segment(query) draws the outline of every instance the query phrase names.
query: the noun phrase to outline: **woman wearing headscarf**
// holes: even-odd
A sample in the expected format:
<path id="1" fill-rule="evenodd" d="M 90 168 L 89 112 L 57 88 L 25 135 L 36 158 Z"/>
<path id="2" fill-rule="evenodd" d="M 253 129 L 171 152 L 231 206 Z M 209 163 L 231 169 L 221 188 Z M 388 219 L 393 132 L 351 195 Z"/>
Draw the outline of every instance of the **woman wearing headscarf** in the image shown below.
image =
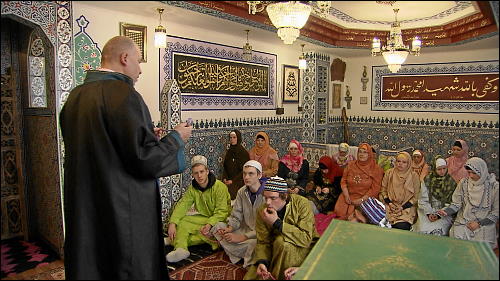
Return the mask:
<path id="1" fill-rule="evenodd" d="M 340 183 L 343 172 L 336 162 L 330 157 L 325 155 L 320 158 L 318 168 L 315 172 L 313 177 L 314 187 L 308 192 L 307 197 L 309 200 L 313 202 L 317 212 L 325 214 L 332 211 L 341 192 Z"/>
<path id="2" fill-rule="evenodd" d="M 278 169 L 279 158 L 276 150 L 273 149 L 270 145 L 270 139 L 267 133 L 263 132 L 258 132 L 255 139 L 255 145 L 249 152 L 250 160 L 255 160 L 261 163 L 263 171 L 263 177 L 267 178 L 276 176 Z"/>
<path id="3" fill-rule="evenodd" d="M 235 129 L 230 132 L 229 137 L 230 146 L 225 155 L 223 166 L 223 173 L 222 178 L 224 183 L 228 186 L 228 190 L 231 197 L 231 201 L 235 199 L 238 191 L 244 184 L 242 174 L 243 166 L 245 162 L 250 161 L 249 154 L 245 148 L 241 145 L 242 141 L 241 132 Z"/>
<path id="4" fill-rule="evenodd" d="M 362 213 L 357 212 L 355 214 L 355 208 L 359 206 L 362 202 L 370 197 L 377 198 L 380 191 L 382 179 L 384 173 L 382 169 L 376 164 L 371 146 L 367 143 L 363 143 L 358 146 L 357 160 L 350 162 L 344 170 L 341 182 L 342 195 L 338 199 L 335 205 L 334 213 L 339 219 L 346 220 L 355 220 L 357 216 Z"/>
<path id="5" fill-rule="evenodd" d="M 338 152 L 333 155 L 333 159 L 336 163 L 342 170 L 346 167 L 347 167 L 348 163 L 355 160 L 354 156 L 350 154 L 349 153 L 349 145 L 346 143 L 340 143 L 338 148 Z"/>
<path id="6" fill-rule="evenodd" d="M 456 184 L 447 171 L 447 162 L 438 154 L 434 159 L 431 172 L 421 182 L 421 187 L 418 202 L 417 217 L 417 221 L 413 226 L 412 231 L 441 236 L 448 236 L 450 228 L 452 224 L 452 220 L 451 216 L 441 218 L 437 213 L 439 209 L 447 207 L 452 202 L 452 195 L 456 188 Z"/>
<path id="7" fill-rule="evenodd" d="M 457 215 L 450 230 L 450 237 L 467 240 L 481 241 L 488 242 L 493 249 L 497 247 L 496 224 L 499 218 L 499 185 L 494 173 L 489 174 L 486 162 L 482 158 L 474 157 L 467 160 L 465 167 L 469 176 L 460 181 L 452 196 L 452 203 L 446 208 L 439 210 L 437 213 L 443 217 L 450 216 L 456 213 Z"/>
<path id="8" fill-rule="evenodd" d="M 289 144 L 288 149 L 288 153 L 284 156 L 282 158 L 279 163 L 277 175 L 282 178 L 285 179 L 288 185 L 290 193 L 297 194 L 304 196 L 307 194 L 305 190 L 307 183 L 309 175 L 309 165 L 308 161 L 304 158 L 302 145 L 296 140 L 292 139 Z"/>
<path id="9" fill-rule="evenodd" d="M 464 167 L 464 165 L 468 159 L 469 147 L 465 141 L 460 139 L 455 141 L 452 147 L 452 156 L 448 157 L 446 160 L 448 164 L 448 172 L 452 177 L 457 184 L 462 178 L 468 177 L 468 174 Z"/>
<path id="10" fill-rule="evenodd" d="M 419 176 L 420 181 L 421 181 L 428 175 L 429 171 L 429 167 L 425 160 L 425 158 L 424 154 L 421 150 L 417 149 L 413 151 L 412 156 L 412 161 L 411 166 L 414 172 L 416 172 Z"/>
<path id="11" fill-rule="evenodd" d="M 410 230 L 411 226 L 415 221 L 416 217 L 416 205 L 418 200 L 418 196 L 420 188 L 420 181 L 419 176 L 415 173 L 411 167 L 411 155 L 407 152 L 399 152 L 396 158 L 395 167 L 390 169 L 386 172 L 382 181 L 382 188 L 380 194 L 380 200 L 386 204 L 386 216 L 393 229 L 394 228 L 406 230 Z"/>

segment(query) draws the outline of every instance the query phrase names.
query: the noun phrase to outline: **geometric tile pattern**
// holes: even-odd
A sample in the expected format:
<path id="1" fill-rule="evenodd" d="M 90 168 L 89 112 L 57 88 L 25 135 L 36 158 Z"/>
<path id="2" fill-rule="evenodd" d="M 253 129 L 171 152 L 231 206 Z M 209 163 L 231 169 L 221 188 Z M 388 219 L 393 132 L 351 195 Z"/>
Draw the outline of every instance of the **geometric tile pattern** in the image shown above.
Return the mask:
<path id="1" fill-rule="evenodd" d="M 164 128 L 171 131 L 177 124 L 181 123 L 181 93 L 179 88 L 175 79 L 171 79 L 166 81 L 160 94 L 161 128 Z M 159 180 L 162 209 L 162 217 L 164 223 L 173 204 L 179 200 L 181 195 L 181 188 L 182 174 L 178 174 L 166 177 L 161 177 Z M 166 222 L 163 226 L 167 227 Z"/>
<path id="2" fill-rule="evenodd" d="M 499 176 L 499 123 L 475 121 L 471 120 L 465 121 L 443 120 L 403 118 L 388 118 L 370 117 L 350 116 L 348 121 L 350 145 L 357 145 L 363 142 L 379 145 L 380 149 L 392 150 L 410 146 L 416 149 L 422 149 L 426 154 L 426 160 L 430 161 L 434 156 L 439 154 L 445 157 L 451 155 L 451 147 L 455 139 L 463 139 L 469 144 L 469 157 L 477 156 L 484 159 L 488 164 L 489 170 Z M 342 141 L 342 126 L 340 122 L 340 117 L 329 117 L 329 143 L 338 143 Z"/>
<path id="3" fill-rule="evenodd" d="M 317 70 L 316 65 L 316 59 L 313 52 L 305 53 L 305 57 L 307 62 L 307 68 L 303 72 L 303 76 L 302 80 L 303 84 L 303 110 L 302 114 L 303 120 L 302 140 L 305 142 L 315 142 L 315 118 L 316 84 L 316 74 Z"/>
<path id="4" fill-rule="evenodd" d="M 1 1 L 1 12 L 2 16 L 8 16 L 22 22 L 26 22 L 26 24 L 33 27 L 37 25 L 47 37 L 52 46 L 55 57 L 47 62 L 47 69 L 54 70 L 55 81 L 51 81 L 50 89 L 55 93 L 55 116 L 54 120 L 57 130 L 56 130 L 59 155 L 58 156 L 59 182 L 62 182 L 63 168 L 62 158 L 64 158 L 62 137 L 59 133 L 59 113 L 73 86 L 74 69 L 73 65 L 74 61 L 73 58 L 72 5 L 71 1 L 58 1 L 54 2 L 44 1 Z M 62 185 L 57 187 L 62 191 Z M 62 243 L 53 243 L 56 245 L 62 245 Z M 62 254 L 62 248 L 58 251 Z"/>
<path id="5" fill-rule="evenodd" d="M 45 88 L 46 88 L 45 81 L 46 83 L 45 74 L 45 62 L 43 42 L 42 39 L 37 36 L 35 31 L 31 36 L 30 43 L 30 53 L 28 57 L 28 62 L 29 72 L 28 79 L 30 92 L 29 96 L 30 98 L 30 107 L 42 107 L 42 108 L 47 106 L 47 94 Z"/>
<path id="6" fill-rule="evenodd" d="M 75 63 L 75 86 L 82 84 L 85 79 L 86 71 L 96 69 L 100 67 L 101 51 L 97 43 L 94 42 L 90 35 L 86 33 L 86 29 L 89 25 L 89 21 L 84 17 L 86 16 L 82 15 L 76 20 L 77 25 L 79 26 L 80 30 L 74 37 L 75 47 L 74 53 Z"/>

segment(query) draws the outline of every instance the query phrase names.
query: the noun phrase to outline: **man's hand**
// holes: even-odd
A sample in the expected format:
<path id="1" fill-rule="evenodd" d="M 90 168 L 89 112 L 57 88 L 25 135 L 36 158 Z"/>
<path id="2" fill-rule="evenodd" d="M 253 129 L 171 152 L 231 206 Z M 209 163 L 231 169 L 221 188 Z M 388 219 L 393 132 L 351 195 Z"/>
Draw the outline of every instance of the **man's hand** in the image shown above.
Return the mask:
<path id="1" fill-rule="evenodd" d="M 232 226 L 227 226 L 229 227 L 219 229 L 218 231 L 217 229 L 217 233 L 222 236 L 227 233 L 233 232 L 233 230 Z"/>
<path id="2" fill-rule="evenodd" d="M 160 137 L 161 139 L 161 135 L 166 131 L 162 128 L 156 127 L 154 127 L 154 133 L 159 141 Z"/>
<path id="3" fill-rule="evenodd" d="M 168 236 L 172 242 L 174 241 L 176 234 L 176 224 L 172 223 L 170 223 L 168 227 Z"/>
<path id="4" fill-rule="evenodd" d="M 474 231 L 478 229 L 479 227 L 480 229 L 480 226 L 478 222 L 476 221 L 470 221 L 465 225 L 472 231 Z"/>
<path id="5" fill-rule="evenodd" d="M 444 217 L 448 215 L 444 210 L 438 210 L 437 213 L 442 217 Z"/>
<path id="6" fill-rule="evenodd" d="M 200 229 L 201 234 L 207 237 L 208 237 L 212 236 L 210 234 L 210 230 L 212 226 L 209 224 L 207 224 Z"/>
<path id="7" fill-rule="evenodd" d="M 320 186 L 316 186 L 316 192 L 314 193 L 319 194 L 321 193 L 321 187 Z"/>
<path id="8" fill-rule="evenodd" d="M 268 208 L 264 208 L 261 213 L 261 216 L 264 222 L 270 226 L 272 226 L 274 223 L 278 218 L 278 217 L 277 213 L 275 209 L 270 207 L 266 207 Z"/>
<path id="9" fill-rule="evenodd" d="M 437 215 L 435 214 L 429 214 L 427 215 L 429 220 L 429 221 L 434 222 L 438 220 L 439 219 L 441 218 Z"/>
<path id="10" fill-rule="evenodd" d="M 248 239 L 245 235 L 241 234 L 231 233 L 225 233 L 223 236 L 226 241 L 234 243 L 239 243 L 247 240 Z"/>
<path id="11" fill-rule="evenodd" d="M 330 191 L 328 187 L 323 187 L 321 190 L 323 194 L 328 194 Z"/>
<path id="12" fill-rule="evenodd" d="M 270 278 L 271 274 L 272 273 L 268 272 L 267 267 L 263 264 L 261 262 L 257 268 L 256 272 L 258 276 L 259 276 L 264 280 L 266 280 Z"/>
<path id="13" fill-rule="evenodd" d="M 287 280 L 291 280 L 291 279 L 295 274 L 298 271 L 299 267 L 289 267 L 291 268 L 287 268 L 284 272 L 285 278 Z"/>
<path id="14" fill-rule="evenodd" d="M 193 127 L 188 125 L 185 121 L 184 123 L 181 123 L 174 127 L 174 130 L 178 132 L 180 135 L 181 139 L 185 142 L 189 139 L 192 134 L 192 131 Z"/>

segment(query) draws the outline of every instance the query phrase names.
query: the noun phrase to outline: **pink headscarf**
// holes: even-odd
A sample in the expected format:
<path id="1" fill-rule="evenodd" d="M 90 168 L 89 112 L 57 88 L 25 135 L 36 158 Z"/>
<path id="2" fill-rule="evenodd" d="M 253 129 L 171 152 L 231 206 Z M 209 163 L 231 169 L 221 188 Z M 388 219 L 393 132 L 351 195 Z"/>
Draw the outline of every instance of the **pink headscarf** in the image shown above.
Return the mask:
<path id="1" fill-rule="evenodd" d="M 292 139 L 289 145 L 293 143 L 297 146 L 299 152 L 297 156 L 293 156 L 289 153 L 288 152 L 285 156 L 284 155 L 280 161 L 284 163 L 290 170 L 296 173 L 301 169 L 304 158 L 303 155 L 303 150 L 302 146 L 297 140 L 293 139 Z"/>
<path id="2" fill-rule="evenodd" d="M 461 143 L 462 149 L 459 156 L 457 156 L 453 155 L 447 158 L 446 160 L 448 164 L 448 172 L 453 179 L 458 183 L 461 179 L 467 177 L 468 175 L 467 171 L 464 167 L 465 164 L 468 158 L 469 147 L 465 141 L 458 139 L 460 140 L 455 140 Z"/>

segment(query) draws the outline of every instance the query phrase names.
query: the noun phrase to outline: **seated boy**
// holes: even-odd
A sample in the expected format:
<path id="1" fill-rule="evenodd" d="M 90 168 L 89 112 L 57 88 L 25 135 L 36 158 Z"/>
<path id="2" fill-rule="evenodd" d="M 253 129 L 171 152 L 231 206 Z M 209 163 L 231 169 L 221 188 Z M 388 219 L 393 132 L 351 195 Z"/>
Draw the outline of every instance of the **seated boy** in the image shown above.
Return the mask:
<path id="1" fill-rule="evenodd" d="M 166 257 L 168 262 L 177 262 L 187 258 L 190 254 L 187 247 L 206 243 L 210 244 L 214 250 L 218 247 L 217 241 L 211 234 L 211 227 L 220 222 L 226 221 L 231 210 L 230 201 L 230 196 L 227 186 L 223 183 L 215 178 L 215 175 L 209 172 L 207 160 L 204 156 L 198 155 L 193 157 L 191 161 L 193 181 L 175 207 L 169 221 L 167 244 L 173 243 L 174 251 L 168 253 Z M 198 214 L 192 215 L 185 215 L 193 204 Z"/>

